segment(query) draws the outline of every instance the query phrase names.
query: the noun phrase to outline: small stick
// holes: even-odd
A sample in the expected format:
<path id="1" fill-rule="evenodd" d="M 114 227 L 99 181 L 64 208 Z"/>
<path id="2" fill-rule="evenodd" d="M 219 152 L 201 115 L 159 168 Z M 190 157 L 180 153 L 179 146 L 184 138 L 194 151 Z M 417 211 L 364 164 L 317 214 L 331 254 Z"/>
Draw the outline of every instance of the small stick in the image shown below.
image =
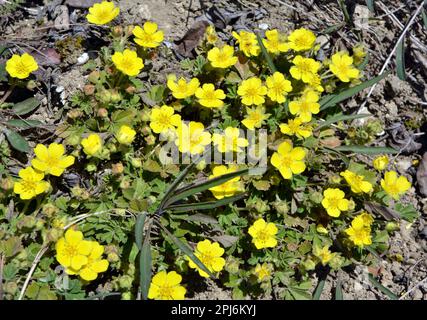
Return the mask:
<path id="1" fill-rule="evenodd" d="M 30 270 L 28 274 L 27 275 L 26 279 L 20 293 L 18 300 L 22 300 L 29 283 L 34 272 L 40 260 L 48 248 L 48 246 L 46 243 L 39 251 L 36 256 L 33 262 Z"/>
<path id="2" fill-rule="evenodd" d="M 427 280 L 427 277 L 424 278 L 424 279 L 419 282 L 405 293 L 405 294 L 400 297 L 399 300 L 402 300 L 407 296 L 414 290 L 420 286 L 421 285 Z"/>

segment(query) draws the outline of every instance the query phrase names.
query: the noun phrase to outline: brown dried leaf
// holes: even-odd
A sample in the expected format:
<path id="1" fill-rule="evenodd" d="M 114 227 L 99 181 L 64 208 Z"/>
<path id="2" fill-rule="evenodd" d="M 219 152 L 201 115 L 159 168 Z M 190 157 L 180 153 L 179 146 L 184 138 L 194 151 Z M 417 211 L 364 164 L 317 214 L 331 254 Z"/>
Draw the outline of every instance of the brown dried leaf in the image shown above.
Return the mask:
<path id="1" fill-rule="evenodd" d="M 187 32 L 182 39 L 175 42 L 176 46 L 176 52 L 185 57 L 190 58 L 195 58 L 194 51 L 193 51 L 197 46 L 202 38 L 204 37 L 205 31 L 209 24 L 207 21 L 196 21 L 193 25 Z"/>
<path id="2" fill-rule="evenodd" d="M 425 152 L 422 159 L 420 164 L 419 165 L 416 176 L 420 193 L 424 196 L 427 196 L 427 152 Z"/>

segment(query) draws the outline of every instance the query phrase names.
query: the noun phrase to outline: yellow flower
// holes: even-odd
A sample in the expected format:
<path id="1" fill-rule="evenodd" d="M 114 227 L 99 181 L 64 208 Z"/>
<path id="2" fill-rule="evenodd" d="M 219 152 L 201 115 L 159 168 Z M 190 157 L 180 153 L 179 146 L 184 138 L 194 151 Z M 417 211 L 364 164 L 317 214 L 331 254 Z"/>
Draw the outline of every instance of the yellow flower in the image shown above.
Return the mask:
<path id="1" fill-rule="evenodd" d="M 117 6 L 116 8 L 113 2 L 105 1 L 100 2 L 102 3 L 96 3 L 91 7 L 89 9 L 89 13 L 86 17 L 89 23 L 91 23 L 99 25 L 103 25 L 108 23 L 118 16 L 120 10 Z"/>
<path id="2" fill-rule="evenodd" d="M 32 167 L 28 167 L 20 170 L 18 174 L 20 178 L 20 180 L 14 183 L 14 193 L 19 194 L 22 200 L 27 200 L 31 199 L 35 197 L 39 194 L 46 192 L 50 188 L 49 182 L 43 181 L 44 175 L 42 172 L 35 171 Z"/>
<path id="3" fill-rule="evenodd" d="M 195 122 L 191 121 L 188 125 L 184 123 L 181 123 L 176 130 L 177 138 L 175 141 L 175 143 L 181 153 L 199 154 L 203 153 L 205 147 L 211 143 L 211 134 L 205 131 L 203 123 Z"/>
<path id="4" fill-rule="evenodd" d="M 136 26 L 132 32 L 135 37 L 134 42 L 143 47 L 150 48 L 154 48 L 159 46 L 164 39 L 164 34 L 162 30 L 158 30 L 158 25 L 153 22 L 148 21 L 144 23 L 143 28 Z"/>
<path id="5" fill-rule="evenodd" d="M 225 259 L 221 257 L 225 252 L 223 248 L 216 242 L 211 243 L 211 241 L 207 239 L 199 242 L 198 243 L 194 254 L 206 267 L 211 273 L 220 272 L 224 267 L 225 263 Z M 195 269 L 199 272 L 199 275 L 206 278 L 210 277 L 206 272 L 202 270 L 191 260 L 189 260 L 189 267 Z"/>
<path id="6" fill-rule="evenodd" d="M 213 187 L 209 189 L 212 193 L 216 199 L 221 199 L 225 197 L 229 197 L 234 195 L 237 193 L 244 191 L 242 183 L 239 176 L 234 178 L 233 178 L 220 185 Z M 237 166 L 231 164 L 228 168 L 224 165 L 220 165 L 213 168 L 212 173 L 209 177 L 211 179 L 222 176 L 222 175 L 230 173 L 237 171 Z"/>
<path id="7" fill-rule="evenodd" d="M 232 46 L 226 45 L 224 47 L 220 48 L 215 47 L 208 51 L 207 57 L 211 64 L 214 68 L 227 68 L 237 63 L 238 59 L 238 58 L 234 56 L 234 50 Z"/>
<path id="8" fill-rule="evenodd" d="M 373 161 L 373 165 L 375 169 L 380 171 L 384 170 L 387 166 L 389 162 L 389 159 L 387 155 L 382 155 L 384 156 L 379 156 L 374 159 Z"/>
<path id="9" fill-rule="evenodd" d="M 312 48 L 316 40 L 316 35 L 315 37 L 314 33 L 309 30 L 302 28 L 293 31 L 288 37 L 288 39 L 290 48 L 296 51 L 303 51 L 308 50 Z"/>
<path id="10" fill-rule="evenodd" d="M 103 142 L 101 138 L 98 134 L 90 134 L 89 136 L 81 141 L 81 146 L 82 144 L 84 153 L 90 156 L 93 156 L 98 153 L 101 149 L 103 145 Z"/>
<path id="11" fill-rule="evenodd" d="M 313 248 L 313 254 L 319 259 L 323 266 L 324 266 L 337 254 L 331 252 L 329 249 L 329 246 L 325 246 L 322 248 L 318 247 L 320 246 L 315 245 Z"/>
<path id="12" fill-rule="evenodd" d="M 402 176 L 398 177 L 396 172 L 394 171 L 387 171 L 389 172 L 385 172 L 384 177 L 385 178 L 381 180 L 381 185 L 384 191 L 390 196 L 394 199 L 397 200 L 399 199 L 401 195 L 408 191 L 411 186 L 411 184 L 406 177 Z"/>
<path id="13" fill-rule="evenodd" d="M 214 133 L 212 137 L 212 141 L 219 151 L 223 153 L 230 152 L 240 152 L 244 150 L 240 148 L 248 147 L 248 143 L 247 139 L 239 137 L 240 133 L 240 129 L 233 127 L 228 127 L 224 130 L 224 134 Z"/>
<path id="14" fill-rule="evenodd" d="M 324 89 L 321 82 L 321 77 L 317 74 L 312 74 L 307 83 L 308 84 L 307 89 L 308 90 L 313 90 L 319 92 L 323 92 L 324 90 Z"/>
<path id="15" fill-rule="evenodd" d="M 267 223 L 264 219 L 260 218 L 254 222 L 252 226 L 248 229 L 249 236 L 250 234 L 252 238 L 252 242 L 257 249 L 270 248 L 277 246 L 276 233 L 277 235 L 278 229 L 274 223 Z"/>
<path id="16" fill-rule="evenodd" d="M 74 164 L 75 157 L 71 156 L 64 156 L 65 150 L 63 144 L 51 143 L 48 148 L 40 143 L 35 147 L 34 152 L 36 156 L 31 162 L 33 167 L 38 170 L 47 174 L 51 174 L 55 176 L 61 176 L 64 170 L 68 167 Z"/>
<path id="17" fill-rule="evenodd" d="M 117 69 L 123 73 L 129 76 L 137 76 L 140 72 L 143 67 L 144 67 L 143 60 L 137 56 L 137 52 L 126 48 L 123 52 L 115 52 L 113 56 L 112 55 L 112 60 Z"/>
<path id="18" fill-rule="evenodd" d="M 364 219 L 360 218 L 360 216 L 356 216 L 353 220 L 350 227 L 345 230 L 345 232 L 349 237 L 352 242 L 357 246 L 362 247 L 366 245 L 371 245 L 372 243 L 371 235 L 371 231 L 370 227 L 366 226 Z"/>
<path id="19" fill-rule="evenodd" d="M 268 76 L 266 80 L 266 84 L 268 89 L 267 94 L 267 96 L 273 101 L 277 101 L 275 102 L 281 103 L 285 102 L 287 93 L 291 92 L 292 90 L 291 82 L 285 79 L 284 75 L 283 74 L 279 72 L 275 72 L 272 76 Z"/>
<path id="20" fill-rule="evenodd" d="M 271 162 L 273 166 L 277 168 L 280 172 L 284 179 L 291 179 L 294 174 L 299 174 L 306 170 L 306 166 L 303 160 L 304 160 L 306 154 L 305 150 L 301 147 L 297 147 L 293 148 L 291 142 L 285 141 L 278 146 L 278 151 L 273 154 L 271 158 Z"/>
<path id="21" fill-rule="evenodd" d="M 260 128 L 265 120 L 269 118 L 270 114 L 266 114 L 265 111 L 265 107 L 261 106 L 257 106 L 256 108 L 247 108 L 246 110 L 247 114 L 244 120 L 242 120 L 242 124 L 247 128 L 250 130 L 255 130 L 255 128 Z"/>
<path id="22" fill-rule="evenodd" d="M 279 170 L 284 179 L 291 179 L 293 174 L 298 174 L 303 173 L 306 167 L 304 161 L 303 161 L 306 155 L 306 153 L 304 149 L 300 147 L 292 148 L 292 144 L 287 141 L 285 141 L 280 144 L 278 149 L 271 157 L 271 164 Z"/>
<path id="23" fill-rule="evenodd" d="M 168 77 L 167 84 L 168 88 L 172 91 L 172 94 L 175 98 L 180 99 L 184 99 L 193 95 L 194 95 L 200 84 L 199 80 L 196 78 L 191 79 L 188 83 L 184 78 L 181 77 L 177 82 L 176 80 L 176 76 L 172 76 Z"/>
<path id="24" fill-rule="evenodd" d="M 294 115 L 298 115 L 302 122 L 309 122 L 312 118 L 312 114 L 316 114 L 320 112 L 320 106 L 318 102 L 320 96 L 316 92 L 312 91 L 307 91 L 303 96 L 296 100 L 289 102 L 289 109 L 290 113 Z"/>
<path id="25" fill-rule="evenodd" d="M 205 35 L 206 41 L 210 44 L 215 45 L 215 44 L 218 40 L 218 36 L 216 32 L 214 27 L 211 25 L 210 25 L 206 28 Z"/>
<path id="26" fill-rule="evenodd" d="M 104 252 L 104 247 L 95 241 L 88 241 L 91 247 L 90 252 L 87 256 L 87 263 L 82 266 L 80 270 L 76 270 L 71 266 L 66 269 L 67 274 L 73 275 L 78 274 L 83 280 L 88 281 L 92 281 L 97 278 L 99 273 L 105 272 L 108 268 L 109 264 L 108 260 L 102 259 L 102 255 Z"/>
<path id="27" fill-rule="evenodd" d="M 277 29 L 273 29 L 275 30 L 269 30 L 265 32 L 266 39 L 262 40 L 265 47 L 270 53 L 277 54 L 281 52 L 285 52 L 289 50 L 289 46 L 285 41 L 284 36 L 279 33 Z"/>
<path id="28" fill-rule="evenodd" d="M 237 44 L 239 44 L 239 49 L 248 57 L 254 56 L 258 56 L 259 52 L 260 52 L 260 48 L 258 44 L 257 38 L 255 34 L 251 32 L 241 31 L 237 33 L 233 31 L 232 36 L 237 40 Z"/>
<path id="29" fill-rule="evenodd" d="M 339 78 L 343 82 L 348 82 L 352 79 L 358 78 L 360 71 L 353 66 L 353 58 L 348 55 L 347 53 L 342 51 L 337 53 L 332 56 L 331 61 L 332 61 L 329 67 L 333 74 Z"/>
<path id="30" fill-rule="evenodd" d="M 344 177 L 346 181 L 350 186 L 351 187 L 351 191 L 355 193 L 370 193 L 373 189 L 373 185 L 369 182 L 364 180 L 364 176 L 358 175 L 355 173 L 348 170 L 344 171 L 339 174 Z"/>
<path id="31" fill-rule="evenodd" d="M 151 282 L 148 294 L 148 299 L 163 300 L 184 300 L 185 298 L 186 289 L 180 285 L 182 278 L 179 274 L 174 271 L 168 272 L 162 271 L 154 275 Z"/>
<path id="32" fill-rule="evenodd" d="M 5 68 L 9 75 L 14 78 L 23 79 L 27 78 L 30 74 L 38 69 L 38 65 L 34 58 L 30 55 L 27 52 L 22 55 L 13 54 L 11 58 L 7 60 Z"/>
<path id="33" fill-rule="evenodd" d="M 317 61 L 311 58 L 305 58 L 299 55 L 294 58 L 292 62 L 293 62 L 294 66 L 291 67 L 289 71 L 294 79 L 301 80 L 306 83 L 310 83 L 312 80 L 313 75 L 317 73 L 320 68 L 321 64 Z"/>
<path id="34" fill-rule="evenodd" d="M 91 252 L 93 244 L 89 241 L 83 240 L 83 236 L 82 232 L 68 229 L 63 237 L 58 240 L 56 244 L 56 259 L 66 270 L 71 268 L 70 272 L 73 273 L 72 269 L 73 271 L 79 271 L 82 267 L 88 263 L 88 256 Z"/>
<path id="35" fill-rule="evenodd" d="M 207 84 L 203 84 L 203 86 L 198 88 L 195 93 L 195 94 L 198 99 L 198 101 L 202 106 L 210 108 L 219 108 L 223 106 L 224 104 L 223 99 L 225 99 L 226 95 L 225 95 L 223 90 L 219 89 L 215 90 L 214 84 L 208 83 Z"/>
<path id="36" fill-rule="evenodd" d="M 326 210 L 329 216 L 335 217 L 335 218 L 340 216 L 341 211 L 347 211 L 349 208 L 349 200 L 345 199 L 345 194 L 342 190 L 335 188 L 329 188 L 323 191 L 323 195 L 324 197 L 322 201 L 322 205 Z"/>
<path id="37" fill-rule="evenodd" d="M 126 125 L 122 125 L 119 130 L 116 134 L 116 138 L 119 143 L 125 145 L 129 145 L 134 141 L 136 133 L 137 132 L 130 127 Z"/>
<path id="38" fill-rule="evenodd" d="M 280 129 L 282 133 L 290 136 L 294 135 L 301 139 L 310 137 L 312 134 L 312 127 L 301 120 L 301 118 L 297 117 L 297 118 L 288 120 L 287 124 L 280 124 Z"/>
<path id="39" fill-rule="evenodd" d="M 243 80 L 239 86 L 237 92 L 242 98 L 242 103 L 246 105 L 260 105 L 264 103 L 265 99 L 264 97 L 267 93 L 267 87 L 263 86 L 260 78 L 253 77 L 246 80 Z"/>
<path id="40" fill-rule="evenodd" d="M 267 280 L 271 278 L 272 273 L 273 269 L 272 265 L 266 263 L 261 264 L 257 264 L 254 271 L 257 277 L 259 282 L 262 282 Z"/>
<path id="41" fill-rule="evenodd" d="M 179 126 L 180 126 L 181 122 L 181 116 L 177 114 L 174 114 L 174 108 L 164 105 L 161 107 L 152 109 L 150 117 L 150 126 L 153 132 L 160 134 L 161 133 L 166 133 L 170 129 L 174 129 Z"/>
<path id="42" fill-rule="evenodd" d="M 368 213 L 367 212 L 362 212 L 358 217 L 358 218 L 362 219 L 364 225 L 368 227 L 370 227 L 374 220 L 372 216 Z"/>

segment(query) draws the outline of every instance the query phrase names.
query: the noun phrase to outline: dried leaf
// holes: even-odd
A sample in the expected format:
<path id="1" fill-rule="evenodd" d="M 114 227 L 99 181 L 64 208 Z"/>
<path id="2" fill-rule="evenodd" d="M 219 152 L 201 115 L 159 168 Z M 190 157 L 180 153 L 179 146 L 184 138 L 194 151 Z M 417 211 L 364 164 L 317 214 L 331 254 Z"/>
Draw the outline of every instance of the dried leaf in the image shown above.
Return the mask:
<path id="1" fill-rule="evenodd" d="M 420 193 L 424 196 L 427 196 L 427 152 L 425 152 L 422 159 L 420 164 L 419 165 L 416 176 Z"/>
<path id="2" fill-rule="evenodd" d="M 205 31 L 209 24 L 207 21 L 196 21 L 193 25 L 187 32 L 183 37 L 183 38 L 175 42 L 176 46 L 176 52 L 182 56 L 189 58 L 195 58 L 194 50 L 197 46 L 203 37 L 204 37 Z"/>

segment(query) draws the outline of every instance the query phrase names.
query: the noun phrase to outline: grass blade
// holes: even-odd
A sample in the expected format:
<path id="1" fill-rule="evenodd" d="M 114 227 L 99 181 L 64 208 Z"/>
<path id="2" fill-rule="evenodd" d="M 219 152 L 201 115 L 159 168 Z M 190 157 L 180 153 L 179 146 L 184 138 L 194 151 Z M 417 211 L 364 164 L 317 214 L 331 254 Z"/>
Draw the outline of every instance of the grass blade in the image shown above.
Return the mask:
<path id="1" fill-rule="evenodd" d="M 423 23 L 425 28 L 427 29 L 427 14 L 425 9 L 423 9 L 422 12 L 422 17 Z"/>
<path id="2" fill-rule="evenodd" d="M 165 210 L 171 211 L 174 213 L 178 213 L 191 211 L 198 210 L 207 210 L 215 208 L 226 205 L 233 202 L 237 201 L 245 197 L 247 193 L 242 193 L 240 194 L 235 196 L 223 198 L 223 199 L 215 201 L 203 202 L 199 203 L 187 204 L 175 205 L 165 208 Z"/>
<path id="3" fill-rule="evenodd" d="M 351 18 L 346 5 L 344 1 L 345 0 L 338 0 L 338 3 L 343 13 L 345 20 L 350 26 L 353 25 L 353 22 Z"/>
<path id="4" fill-rule="evenodd" d="M 200 156 L 200 157 L 196 159 L 183 170 L 174 181 L 166 192 L 159 206 L 159 211 L 163 210 L 165 204 L 172 194 L 177 188 L 179 185 L 185 178 L 193 168 L 203 157 L 204 156 Z"/>
<path id="5" fill-rule="evenodd" d="M 348 166 L 350 162 L 349 158 L 344 154 L 343 153 L 338 151 L 335 149 L 329 148 L 324 146 L 320 149 L 328 153 L 332 153 L 338 155 L 342 159 L 346 166 Z"/>
<path id="6" fill-rule="evenodd" d="M 201 269 L 207 273 L 210 277 L 215 278 L 216 278 L 202 262 L 194 255 L 193 251 L 189 246 L 185 244 L 171 233 L 159 222 L 158 223 L 158 224 L 162 229 L 174 243 L 181 251 L 185 254 Z"/>
<path id="7" fill-rule="evenodd" d="M 273 73 L 277 71 L 277 69 L 274 64 L 272 59 L 264 45 L 260 36 L 257 33 L 257 39 L 263 55 L 266 60 L 271 73 Z"/>
<path id="8" fill-rule="evenodd" d="M 338 103 L 347 99 L 353 96 L 366 88 L 370 87 L 384 78 L 388 75 L 388 72 L 383 74 L 362 83 L 356 86 L 347 89 L 343 91 L 338 94 L 328 95 L 322 98 L 319 102 L 321 107 L 320 109 L 323 110 L 334 106 Z"/>
<path id="9" fill-rule="evenodd" d="M 148 299 L 148 293 L 151 282 L 152 272 L 151 273 L 152 266 L 151 247 L 150 240 L 150 236 L 151 228 L 152 224 L 150 224 L 145 238 L 141 249 L 139 262 L 140 274 L 140 287 L 143 299 L 146 300 Z"/>
<path id="10" fill-rule="evenodd" d="M 28 120 L 14 119 L 10 119 L 12 120 L 8 120 L 5 124 L 8 126 L 16 127 L 24 129 L 26 129 L 43 125 L 43 123 L 37 120 Z"/>
<path id="11" fill-rule="evenodd" d="M 402 38 L 402 39 L 399 43 L 396 50 L 396 72 L 399 79 L 404 81 L 406 80 L 405 63 L 405 49 L 404 38 Z"/>
<path id="12" fill-rule="evenodd" d="M 349 115 L 337 114 L 324 121 L 319 124 L 321 125 L 316 128 L 316 130 L 319 130 L 321 128 L 340 121 L 351 120 L 368 117 L 372 115 L 370 114 L 357 114 Z"/>
<path id="13" fill-rule="evenodd" d="M 370 281 L 372 284 L 374 286 L 383 293 L 387 296 L 392 300 L 398 300 L 398 296 L 396 295 L 377 281 L 371 274 L 368 275 Z"/>
<path id="14" fill-rule="evenodd" d="M 198 184 L 194 184 L 176 191 L 175 195 L 174 195 L 165 203 L 164 208 L 184 198 L 186 198 L 197 193 L 202 192 L 208 189 L 222 184 L 235 177 L 243 175 L 249 172 L 250 169 L 244 169 L 238 171 L 232 172 L 206 181 Z"/>
<path id="15" fill-rule="evenodd" d="M 337 285 L 335 289 L 335 300 L 343 300 L 342 284 L 340 279 L 339 281 L 338 279 L 337 284 Z"/>
<path id="16" fill-rule="evenodd" d="M 396 154 L 398 151 L 392 148 L 388 147 L 373 147 L 365 146 L 350 145 L 346 146 L 340 146 L 335 148 L 336 151 L 345 152 L 351 152 L 370 155 L 383 154 L 383 153 L 390 154 Z"/>
<path id="17" fill-rule="evenodd" d="M 321 295 L 323 291 L 326 280 L 325 279 L 321 279 L 323 280 L 320 280 L 317 286 L 313 295 L 312 300 L 319 300 Z"/>
<path id="18" fill-rule="evenodd" d="M 143 230 L 146 219 L 146 213 L 143 213 L 138 215 L 137 220 L 135 226 L 135 241 L 137 246 L 139 250 L 142 250 L 143 238 Z"/>

